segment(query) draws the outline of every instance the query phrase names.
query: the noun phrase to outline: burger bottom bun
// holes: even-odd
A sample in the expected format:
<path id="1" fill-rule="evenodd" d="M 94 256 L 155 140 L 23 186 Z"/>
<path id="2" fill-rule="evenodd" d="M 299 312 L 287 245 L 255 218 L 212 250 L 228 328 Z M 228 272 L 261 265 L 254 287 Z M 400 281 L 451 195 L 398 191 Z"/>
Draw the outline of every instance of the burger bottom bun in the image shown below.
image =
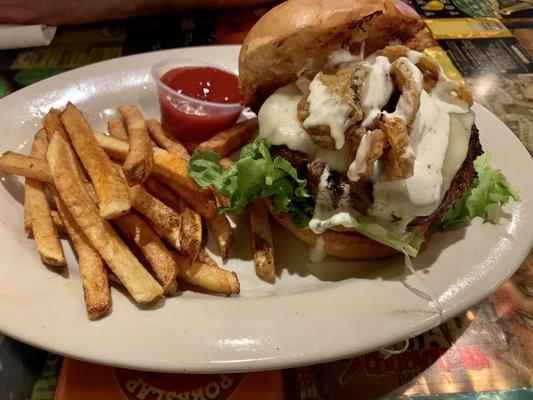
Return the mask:
<path id="1" fill-rule="evenodd" d="M 377 242 L 364 236 L 353 230 L 343 229 L 341 230 L 333 230 L 329 229 L 320 235 L 324 240 L 325 250 L 327 254 L 347 259 L 360 260 L 380 259 L 393 256 L 399 254 L 399 252 L 383 244 Z M 273 205 L 269 198 L 266 202 L 267 208 L 276 221 L 282 225 L 300 240 L 310 246 L 314 245 L 319 235 L 315 234 L 309 229 L 299 229 L 294 226 L 288 214 L 274 212 Z M 422 225 L 418 228 L 423 232 L 427 231 L 428 225 Z"/>

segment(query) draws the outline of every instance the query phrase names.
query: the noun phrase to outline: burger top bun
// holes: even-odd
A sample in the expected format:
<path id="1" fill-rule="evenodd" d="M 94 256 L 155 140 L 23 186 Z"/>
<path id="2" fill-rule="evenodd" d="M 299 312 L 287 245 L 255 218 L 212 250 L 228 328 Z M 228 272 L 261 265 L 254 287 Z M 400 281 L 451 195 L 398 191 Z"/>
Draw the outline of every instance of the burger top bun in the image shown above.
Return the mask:
<path id="1" fill-rule="evenodd" d="M 278 88 L 294 80 L 299 72 L 305 70 L 312 74 L 321 70 L 332 52 L 344 46 L 357 53 L 363 42 L 365 54 L 369 54 L 393 41 L 405 42 L 411 39 L 423 26 L 423 22 L 416 12 L 400 0 L 289 0 L 270 10 L 252 27 L 244 42 L 239 55 L 240 89 L 244 97 L 245 104 L 255 108 Z"/>

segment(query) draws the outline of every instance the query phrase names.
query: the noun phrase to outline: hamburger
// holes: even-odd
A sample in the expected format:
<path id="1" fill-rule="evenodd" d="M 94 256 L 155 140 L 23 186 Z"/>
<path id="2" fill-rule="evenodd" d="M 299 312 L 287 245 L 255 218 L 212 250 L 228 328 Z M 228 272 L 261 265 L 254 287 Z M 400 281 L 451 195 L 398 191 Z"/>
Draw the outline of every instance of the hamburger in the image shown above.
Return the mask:
<path id="1" fill-rule="evenodd" d="M 439 64 L 424 54 L 408 47 L 423 26 L 420 17 L 400 0 L 289 0 L 267 12 L 250 31 L 239 54 L 239 85 L 246 105 L 257 112 L 259 128 L 255 139 L 243 148 L 238 162 L 224 171 L 215 153 L 201 152 L 194 153 L 189 165 L 189 173 L 202 186 L 214 186 L 230 200 L 224 212 L 242 212 L 248 203 L 262 199 L 275 219 L 299 239 L 311 246 L 310 259 L 318 261 L 328 254 L 349 259 L 375 259 L 401 253 L 416 257 L 429 226 L 460 227 L 476 216 L 488 218 L 491 204 L 501 205 L 518 196 L 501 173 L 490 168 L 488 154 L 484 155 L 475 121 L 472 96 L 463 84 L 448 79 Z M 486 196 L 492 191 L 499 192 L 497 197 Z"/>

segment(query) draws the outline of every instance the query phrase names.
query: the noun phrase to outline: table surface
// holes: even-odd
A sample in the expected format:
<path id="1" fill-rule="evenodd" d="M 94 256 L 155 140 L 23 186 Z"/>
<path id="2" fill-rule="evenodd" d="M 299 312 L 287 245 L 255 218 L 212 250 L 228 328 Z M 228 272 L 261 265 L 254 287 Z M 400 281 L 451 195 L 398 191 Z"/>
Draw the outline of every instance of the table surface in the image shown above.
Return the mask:
<path id="1" fill-rule="evenodd" d="M 530 296 L 533 279 L 533 253 L 530 254 L 518 272 L 480 305 L 409 341 L 407 350 L 397 355 L 382 351 L 344 360 L 282 371 L 285 399 L 342 399 L 410 396 L 420 398 L 428 396 L 453 397 L 458 393 L 467 398 L 495 398 L 524 399 L 533 397 L 533 329 L 531 323 L 533 304 Z M 472 91 L 476 100 L 497 115 L 520 139 L 529 150 L 533 153 L 533 17 L 529 11 L 510 18 L 495 19 L 488 1 L 460 2 L 461 8 L 446 0 L 441 11 L 431 10 L 424 0 L 414 2 L 430 27 L 417 39 L 417 47 L 440 61 L 449 75 L 465 81 Z M 130 20 L 59 29 L 55 39 L 49 47 L 0 52 L 0 97 L 47 77 L 72 68 L 119 56 L 154 50 L 196 45 L 240 43 L 249 29 L 265 9 L 246 8 L 237 10 L 159 15 Z M 52 399 L 61 364 L 61 358 L 0 335 L 0 399 Z M 516 57 L 517 47 L 523 55 Z M 472 16 L 479 19 L 457 19 Z"/>

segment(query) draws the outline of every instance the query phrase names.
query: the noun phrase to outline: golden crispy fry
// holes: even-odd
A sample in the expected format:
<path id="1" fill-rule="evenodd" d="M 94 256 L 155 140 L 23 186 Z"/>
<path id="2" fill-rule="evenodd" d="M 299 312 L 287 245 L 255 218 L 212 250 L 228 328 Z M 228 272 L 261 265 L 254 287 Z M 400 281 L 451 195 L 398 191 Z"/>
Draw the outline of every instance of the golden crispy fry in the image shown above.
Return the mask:
<path id="1" fill-rule="evenodd" d="M 160 182 L 153 177 L 149 177 L 143 184 L 146 189 L 154 196 L 168 206 L 176 211 L 180 213 L 183 211 L 184 206 L 183 201 L 179 195 L 163 183 Z"/>
<path id="2" fill-rule="evenodd" d="M 116 117 L 108 121 L 108 131 L 111 136 L 117 139 L 127 142 L 128 140 L 128 135 L 121 117 Z"/>
<path id="3" fill-rule="evenodd" d="M 68 133 L 73 146 L 83 165 L 91 178 L 98 199 L 98 203 L 101 216 L 106 219 L 114 218 L 127 212 L 131 207 L 128 195 L 127 183 L 117 170 L 103 149 L 99 146 L 92 133 L 92 129 L 87 122 L 80 111 L 73 105 L 69 103 L 66 108 L 61 117 L 63 123 Z"/>
<path id="4" fill-rule="evenodd" d="M 386 137 L 388 144 L 388 150 L 384 159 L 384 171 L 385 176 L 392 180 L 401 179 L 405 179 L 413 175 L 415 155 L 410 146 L 410 138 L 405 124 L 401 118 L 382 115 L 376 122 L 378 128 L 382 130 Z"/>
<path id="5" fill-rule="evenodd" d="M 356 181 L 361 178 L 366 178 L 372 175 L 375 161 L 379 159 L 382 155 L 386 144 L 386 139 L 384 134 L 380 129 L 376 129 L 371 131 L 362 130 L 351 136 L 352 152 L 352 162 L 347 174 L 349 179 L 353 181 Z"/>
<path id="6" fill-rule="evenodd" d="M 227 260 L 229 251 L 233 243 L 234 237 L 234 233 L 229 221 L 226 215 L 219 215 L 214 218 L 208 221 L 209 230 L 215 239 L 222 258 Z"/>
<path id="7" fill-rule="evenodd" d="M 170 153 L 164 149 L 158 148 L 154 148 L 154 166 L 153 170 L 154 174 L 163 179 L 166 185 L 176 192 L 188 202 L 199 214 L 208 219 L 212 218 L 217 214 L 217 209 L 215 201 L 209 190 L 200 188 L 188 174 L 187 167 L 187 160 Z M 128 151 L 128 144 L 114 138 L 95 132 L 93 133 L 98 142 L 111 157 L 120 161 L 124 160 Z"/>
<path id="8" fill-rule="evenodd" d="M 57 189 L 68 210 L 90 242 L 118 278 L 122 282 L 137 303 L 147 303 L 162 295 L 163 289 L 145 269 L 120 238 L 108 222 L 100 216 L 96 207 L 85 190 L 77 169 L 73 151 L 65 140 L 55 133 L 50 144 L 46 157 Z M 110 170 L 114 170 L 112 163 Z"/>
<path id="9" fill-rule="evenodd" d="M 0 170 L 10 174 L 18 175 L 37 180 L 42 182 L 53 183 L 53 180 L 47 163 L 45 160 L 8 151 L 3 154 L 0 158 Z M 96 195 L 94 189 L 90 183 L 82 179 L 85 188 L 95 203 L 97 200 Z"/>
<path id="10" fill-rule="evenodd" d="M 46 131 L 48 141 L 50 141 L 54 133 L 58 132 L 68 143 L 70 140 L 61 120 L 61 111 L 53 108 L 51 108 L 44 118 L 43 121 L 43 125 Z"/>
<path id="11" fill-rule="evenodd" d="M 249 120 L 241 122 L 226 130 L 220 132 L 198 146 L 198 149 L 208 151 L 212 151 L 219 154 L 222 157 L 228 156 L 248 142 L 253 134 L 257 131 L 258 126 L 257 117 Z"/>
<path id="12" fill-rule="evenodd" d="M 31 178 L 43 182 L 52 182 L 52 177 L 46 161 L 45 160 L 9 151 L 3 154 L 0 158 L 0 171 L 11 174 L 23 176 L 27 178 Z"/>
<path id="13" fill-rule="evenodd" d="M 202 221 L 200 215 L 188 207 L 184 207 L 181 216 L 181 238 L 180 249 L 181 253 L 185 255 L 189 263 L 192 263 L 196 258 L 202 242 Z"/>
<path id="14" fill-rule="evenodd" d="M 28 182 L 36 182 L 34 185 L 29 186 L 41 186 L 44 190 L 44 185 L 39 181 L 35 181 L 30 178 L 25 178 L 24 205 L 24 228 L 27 233 L 30 233 L 32 229 L 32 224 L 30 216 L 30 208 L 27 203 L 31 202 L 30 197 L 36 190 L 32 187 L 28 188 Z M 36 135 L 33 143 L 31 152 L 32 156 L 37 158 L 44 159 L 48 143 L 48 139 L 40 137 L 43 135 L 40 131 L 37 135 L 40 135 L 38 139 Z M 43 134 L 46 135 L 46 132 Z"/>
<path id="15" fill-rule="evenodd" d="M 254 262 L 256 273 L 261 278 L 270 282 L 274 282 L 276 275 L 274 259 L 274 254 L 273 239 L 267 210 L 261 201 L 255 201 L 248 206 L 248 211 L 250 219 L 252 239 L 252 243 L 254 255 Z"/>
<path id="16" fill-rule="evenodd" d="M 176 293 L 177 287 L 176 279 L 178 270 L 178 266 L 172 255 L 161 241 L 159 237 L 152 227 L 137 212 L 132 210 L 129 213 L 117 218 L 113 221 L 121 232 L 126 237 L 137 245 L 150 265 L 157 281 L 162 285 L 165 295 L 172 295 Z"/>
<path id="17" fill-rule="evenodd" d="M 146 120 L 150 136 L 155 143 L 160 147 L 166 150 L 171 153 L 188 160 L 191 157 L 188 151 L 178 140 L 165 130 L 162 127 L 160 122 L 154 119 Z"/>
<path id="18" fill-rule="evenodd" d="M 205 249 L 201 248 L 195 261 L 190 265 L 184 257 L 178 254 L 174 254 L 175 259 L 179 266 L 179 279 L 215 293 L 228 296 L 240 293 L 240 286 L 236 273 L 221 269 L 211 257 L 207 253 Z"/>
<path id="19" fill-rule="evenodd" d="M 211 191 L 207 190 L 195 191 L 189 189 L 175 181 L 165 180 L 166 185 L 177 193 L 199 214 L 205 218 L 208 219 L 214 218 L 217 214 L 218 210 L 217 204 Z"/>
<path id="20" fill-rule="evenodd" d="M 412 69 L 413 64 L 406 58 L 399 58 L 391 64 L 390 74 L 401 93 L 400 99 L 398 101 L 398 106 L 402 105 L 404 115 L 407 125 L 411 124 L 415 117 L 420 105 L 421 88 L 417 83 L 417 79 L 415 75 L 421 73 L 413 67 Z M 406 111 L 410 111 L 407 114 Z"/>
<path id="21" fill-rule="evenodd" d="M 123 169 L 130 187 L 141 183 L 151 174 L 154 162 L 153 157 L 152 146 L 147 127 L 142 115 L 139 110 L 132 106 L 121 106 L 117 109 L 126 121 L 128 133 L 128 141 L 129 145 L 127 157 L 124 159 Z"/>
<path id="22" fill-rule="evenodd" d="M 202 238 L 202 223 L 200 215 L 185 205 L 182 199 L 173 191 L 165 185 L 150 177 L 144 184 L 150 193 L 166 205 L 179 213 L 181 218 L 181 223 L 180 248 L 182 253 L 185 254 L 190 263 L 195 259 L 201 244 Z"/>
<path id="23" fill-rule="evenodd" d="M 52 210 L 51 213 L 52 220 L 55 227 L 58 233 L 67 233 L 67 231 L 63 220 L 61 216 L 57 210 Z"/>
<path id="24" fill-rule="evenodd" d="M 59 236 L 52 219 L 50 206 L 45 193 L 45 183 L 26 177 L 25 198 L 25 212 L 36 242 L 37 247 L 42 259 L 46 264 L 64 267 L 66 263 L 62 247 Z M 39 158 L 43 158 L 46 154 L 48 143 L 45 129 L 38 132 L 35 136 L 32 148 L 32 156 Z"/>
<path id="25" fill-rule="evenodd" d="M 99 318 L 107 314 L 111 310 L 112 302 L 109 285 L 108 274 L 103 261 L 99 254 L 82 231 L 60 197 L 56 189 L 52 188 L 52 194 L 59 212 L 61 220 L 68 235 L 78 259 L 78 263 L 88 318 L 92 320 Z"/>
<path id="26" fill-rule="evenodd" d="M 61 120 L 62 111 L 52 108 L 43 119 L 43 124 L 47 134 L 48 140 L 50 141 L 54 133 L 57 132 L 70 144 L 70 139 L 66 130 Z M 97 202 L 96 194 L 85 169 L 81 165 L 80 160 L 76 154 L 76 161 L 79 172 L 82 179 L 92 198 Z"/>
<path id="27" fill-rule="evenodd" d="M 130 195 L 133 207 L 150 220 L 159 234 L 164 237 L 171 246 L 181 252 L 180 235 L 181 219 L 180 214 L 166 205 L 146 191 L 143 187 L 138 185 L 130 188 Z"/>

